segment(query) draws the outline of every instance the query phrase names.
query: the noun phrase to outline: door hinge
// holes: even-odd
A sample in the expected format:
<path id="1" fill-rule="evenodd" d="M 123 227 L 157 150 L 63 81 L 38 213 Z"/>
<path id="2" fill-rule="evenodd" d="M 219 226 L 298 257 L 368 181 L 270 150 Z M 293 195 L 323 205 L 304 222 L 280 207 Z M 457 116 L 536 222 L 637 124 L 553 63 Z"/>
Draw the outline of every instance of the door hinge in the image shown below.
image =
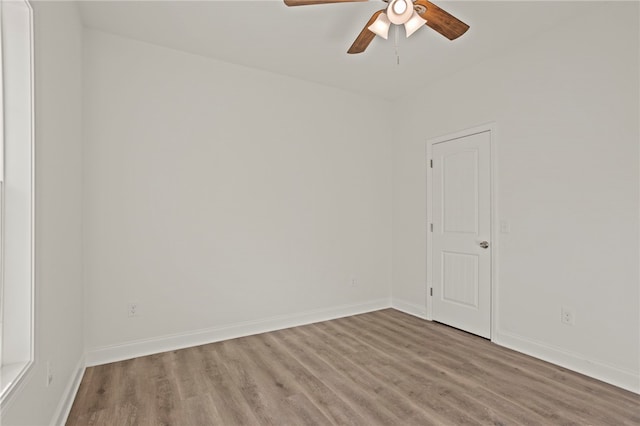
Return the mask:
<path id="1" fill-rule="evenodd" d="M 433 168 L 433 161 L 431 158 L 430 163 L 430 168 Z"/>
<path id="2" fill-rule="evenodd" d="M 430 296 L 433 296 L 433 287 L 431 287 L 430 290 Z"/>
<path id="3" fill-rule="evenodd" d="M 430 231 L 433 232 L 433 223 L 431 223 L 430 226 Z"/>

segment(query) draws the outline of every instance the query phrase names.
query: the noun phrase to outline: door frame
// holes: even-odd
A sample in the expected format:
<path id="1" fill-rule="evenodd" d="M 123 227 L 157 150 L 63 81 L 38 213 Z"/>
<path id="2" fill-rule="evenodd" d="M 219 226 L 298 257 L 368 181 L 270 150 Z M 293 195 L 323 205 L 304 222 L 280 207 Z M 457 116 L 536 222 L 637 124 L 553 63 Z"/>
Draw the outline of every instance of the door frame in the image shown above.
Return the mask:
<path id="1" fill-rule="evenodd" d="M 433 204 L 433 193 L 431 185 L 433 180 L 433 169 L 429 166 L 433 155 L 433 145 L 481 133 L 490 132 L 490 216 L 491 230 L 490 234 L 491 242 L 491 273 L 490 277 L 491 305 L 491 313 L 490 340 L 494 341 L 497 335 L 498 313 L 498 288 L 499 224 L 497 213 L 498 209 L 496 137 L 497 127 L 495 121 L 456 132 L 428 139 L 426 143 L 426 157 L 425 161 L 426 169 L 426 270 L 426 320 L 433 321 L 433 297 L 429 294 L 433 284 L 432 272 L 433 274 L 432 260 L 433 254 L 431 225 L 433 218 L 432 208 Z"/>

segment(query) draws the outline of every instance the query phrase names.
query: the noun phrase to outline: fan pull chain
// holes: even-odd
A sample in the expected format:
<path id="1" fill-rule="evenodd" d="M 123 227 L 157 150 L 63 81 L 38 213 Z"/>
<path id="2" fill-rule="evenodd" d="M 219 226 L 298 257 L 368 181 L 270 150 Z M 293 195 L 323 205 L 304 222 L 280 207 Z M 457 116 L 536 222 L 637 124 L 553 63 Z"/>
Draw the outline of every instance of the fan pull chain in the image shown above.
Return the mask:
<path id="1" fill-rule="evenodd" d="M 399 27 L 398 25 L 394 25 L 395 35 L 395 51 L 397 63 L 398 67 L 400 65 L 399 48 L 399 42 L 398 44 L 399 38 Z"/>

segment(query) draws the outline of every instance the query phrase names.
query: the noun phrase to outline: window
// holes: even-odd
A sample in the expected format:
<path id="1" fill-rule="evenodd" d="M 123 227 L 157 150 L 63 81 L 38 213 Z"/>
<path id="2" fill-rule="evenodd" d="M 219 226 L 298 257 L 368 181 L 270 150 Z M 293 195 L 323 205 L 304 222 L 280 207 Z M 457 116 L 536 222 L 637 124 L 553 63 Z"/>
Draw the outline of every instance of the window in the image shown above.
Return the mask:
<path id="1" fill-rule="evenodd" d="M 33 160 L 34 155 L 33 128 L 32 9 L 26 0 L 0 0 L 0 230 L 0 403 L 4 403 L 33 364 L 34 356 L 33 330 L 34 324 L 34 189 Z"/>

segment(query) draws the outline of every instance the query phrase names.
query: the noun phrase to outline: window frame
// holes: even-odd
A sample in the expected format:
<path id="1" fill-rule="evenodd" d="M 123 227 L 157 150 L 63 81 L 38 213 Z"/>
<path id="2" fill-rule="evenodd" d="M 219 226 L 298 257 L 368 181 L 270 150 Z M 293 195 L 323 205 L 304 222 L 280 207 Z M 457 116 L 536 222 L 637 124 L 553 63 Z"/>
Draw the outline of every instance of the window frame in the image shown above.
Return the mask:
<path id="1" fill-rule="evenodd" d="M 23 385 L 27 376 L 32 372 L 35 361 L 35 185 L 34 56 L 34 36 L 33 9 L 27 0 L 0 0 L 0 190 L 0 328 L 0 401 L 0 409 L 6 408 L 13 394 Z M 24 230 L 28 237 L 28 241 L 17 241 L 18 246 L 26 245 L 21 260 L 29 267 L 21 271 L 23 278 L 7 284 L 6 275 L 6 198 L 8 174 L 6 168 L 10 161 L 16 161 L 12 167 L 16 169 L 23 167 L 27 168 L 17 180 L 28 175 L 28 184 L 20 188 L 28 190 L 28 207 L 20 206 L 29 212 L 28 224 Z M 17 99 L 18 108 L 15 131 L 7 132 L 7 92 L 6 87 L 7 69 L 7 31 L 16 29 L 10 38 L 12 44 L 15 35 L 17 49 L 26 46 L 29 52 L 20 51 L 14 58 L 17 71 L 12 71 L 16 76 L 27 71 L 27 76 L 16 85 L 27 94 L 23 99 L 23 93 L 10 95 Z M 14 160 L 8 159 L 5 151 L 9 137 L 12 144 L 29 143 L 24 148 L 25 152 L 17 154 L 18 159 Z M 12 8 L 9 14 L 15 19 L 7 18 L 6 6 L 9 2 Z M 10 303 L 12 308 L 7 313 L 7 307 Z M 4 356 L 9 353 L 10 362 Z M 14 328 L 7 334 L 8 327 Z M 7 22 L 12 23 L 7 30 Z"/>

